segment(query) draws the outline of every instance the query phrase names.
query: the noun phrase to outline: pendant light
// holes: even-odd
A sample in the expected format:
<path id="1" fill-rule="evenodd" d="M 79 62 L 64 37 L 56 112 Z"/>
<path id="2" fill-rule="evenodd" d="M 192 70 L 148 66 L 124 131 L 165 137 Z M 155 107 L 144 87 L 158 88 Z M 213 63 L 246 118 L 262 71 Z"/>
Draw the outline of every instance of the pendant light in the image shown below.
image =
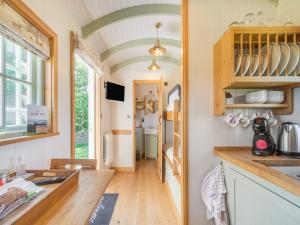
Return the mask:
<path id="1" fill-rule="evenodd" d="M 151 64 L 148 68 L 148 70 L 155 71 L 159 70 L 160 68 L 160 67 L 157 63 L 155 58 L 154 56 Z"/>
<path id="2" fill-rule="evenodd" d="M 149 49 L 149 53 L 154 56 L 158 56 L 163 55 L 165 54 L 167 50 L 162 46 L 161 46 L 158 36 L 158 30 L 161 26 L 162 25 L 159 21 L 155 26 L 157 30 L 157 38 L 155 44 L 152 48 Z"/>

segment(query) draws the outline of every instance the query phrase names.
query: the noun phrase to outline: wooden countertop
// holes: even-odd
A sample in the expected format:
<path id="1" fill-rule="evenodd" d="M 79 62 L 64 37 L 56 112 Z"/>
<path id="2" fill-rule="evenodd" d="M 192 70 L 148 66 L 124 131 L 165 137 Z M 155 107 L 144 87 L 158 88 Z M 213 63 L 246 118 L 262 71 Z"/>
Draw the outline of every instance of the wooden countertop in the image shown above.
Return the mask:
<path id="1" fill-rule="evenodd" d="M 59 224 L 66 225 L 81 225 L 86 224 L 89 218 L 104 192 L 108 185 L 113 175 L 114 171 L 112 170 L 81 170 L 79 177 L 79 184 L 75 187 L 68 191 L 63 198 L 58 201 L 37 220 L 36 225 L 55 225 Z"/>
<path id="2" fill-rule="evenodd" d="M 271 166 L 300 166 L 300 159 L 295 159 L 277 156 L 276 155 L 264 157 L 254 156 L 251 152 L 251 147 L 215 147 L 214 152 L 215 155 L 218 156 L 224 160 L 228 161 L 233 164 L 240 167 L 245 170 L 256 175 L 257 176 L 266 180 L 273 184 L 278 186 L 295 195 L 300 196 L 300 180 L 287 175 L 270 167 Z"/>

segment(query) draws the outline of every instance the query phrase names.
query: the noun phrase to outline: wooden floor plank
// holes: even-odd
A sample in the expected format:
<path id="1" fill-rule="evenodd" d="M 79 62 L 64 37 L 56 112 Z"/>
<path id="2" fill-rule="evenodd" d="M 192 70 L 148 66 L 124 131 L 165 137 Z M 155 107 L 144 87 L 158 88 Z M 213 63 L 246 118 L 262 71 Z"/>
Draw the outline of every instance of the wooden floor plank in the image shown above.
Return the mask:
<path id="1" fill-rule="evenodd" d="M 159 182 L 156 165 L 156 161 L 152 160 L 145 161 L 141 161 L 137 162 L 137 169 L 136 173 L 116 173 L 112 179 L 105 193 L 119 193 L 119 197 L 116 205 L 110 225 L 178 225 L 173 207 L 172 206 L 165 185 Z"/>

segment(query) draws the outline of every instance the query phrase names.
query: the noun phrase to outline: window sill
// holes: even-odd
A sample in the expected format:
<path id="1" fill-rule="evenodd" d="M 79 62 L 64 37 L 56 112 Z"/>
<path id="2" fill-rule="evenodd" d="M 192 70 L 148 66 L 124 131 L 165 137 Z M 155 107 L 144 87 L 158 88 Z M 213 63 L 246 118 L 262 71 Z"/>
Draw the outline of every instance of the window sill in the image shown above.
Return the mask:
<path id="1" fill-rule="evenodd" d="M 42 134 L 30 135 L 17 137 L 2 139 L 0 139 L 0 146 L 12 144 L 24 142 L 39 139 L 46 138 L 55 136 L 59 135 L 59 132 L 56 132 L 52 133 Z"/>

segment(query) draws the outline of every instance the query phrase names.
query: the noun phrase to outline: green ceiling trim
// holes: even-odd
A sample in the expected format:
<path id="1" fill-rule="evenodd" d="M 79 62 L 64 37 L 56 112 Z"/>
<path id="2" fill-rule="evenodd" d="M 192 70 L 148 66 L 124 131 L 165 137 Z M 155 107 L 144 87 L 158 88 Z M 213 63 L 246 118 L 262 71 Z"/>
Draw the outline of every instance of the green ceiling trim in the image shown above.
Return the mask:
<path id="1" fill-rule="evenodd" d="M 148 4 L 150 5 L 145 5 L 135 6 L 119 10 L 99 18 L 86 25 L 82 27 L 82 37 L 85 38 L 87 37 L 97 30 L 107 25 L 117 21 L 132 17 L 144 15 L 163 14 L 176 15 L 180 15 L 181 13 L 181 8 L 179 5 L 169 4 Z"/>
<path id="2" fill-rule="evenodd" d="M 279 0 L 267 0 L 270 2 L 275 6 L 277 7 L 279 4 Z"/>
<path id="3" fill-rule="evenodd" d="M 104 61 L 105 60 L 112 55 L 118 52 L 131 48 L 138 46 L 141 46 L 154 44 L 154 43 L 156 40 L 156 38 L 140 38 L 142 39 L 137 39 L 126 42 L 123 43 L 106 50 L 100 55 L 101 61 Z M 173 39 L 164 38 L 160 38 L 162 45 L 166 46 L 170 46 L 178 48 L 182 47 L 181 46 L 181 42 L 177 40 Z"/>
<path id="4" fill-rule="evenodd" d="M 142 62 L 149 61 L 149 66 L 152 60 L 152 57 L 150 56 L 141 56 L 139 57 L 131 58 L 126 60 L 111 67 L 111 72 L 112 74 L 123 68 L 136 63 Z M 165 62 L 173 64 L 177 66 L 180 66 L 181 64 L 180 60 L 167 56 L 161 56 L 157 58 L 157 62 L 159 63 L 161 62 Z"/>

